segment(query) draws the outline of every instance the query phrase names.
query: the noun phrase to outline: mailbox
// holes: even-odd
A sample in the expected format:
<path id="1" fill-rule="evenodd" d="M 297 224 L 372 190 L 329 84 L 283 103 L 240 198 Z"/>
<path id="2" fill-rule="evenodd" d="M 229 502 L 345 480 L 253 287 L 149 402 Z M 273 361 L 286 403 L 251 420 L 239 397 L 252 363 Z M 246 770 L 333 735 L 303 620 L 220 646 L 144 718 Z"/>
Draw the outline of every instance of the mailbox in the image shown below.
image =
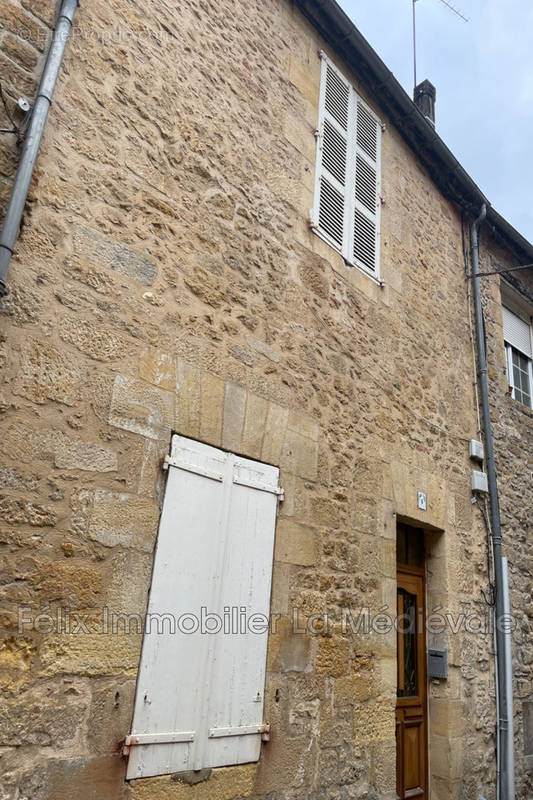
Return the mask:
<path id="1" fill-rule="evenodd" d="M 447 679 L 448 675 L 447 660 L 447 649 L 428 649 L 428 678 Z"/>

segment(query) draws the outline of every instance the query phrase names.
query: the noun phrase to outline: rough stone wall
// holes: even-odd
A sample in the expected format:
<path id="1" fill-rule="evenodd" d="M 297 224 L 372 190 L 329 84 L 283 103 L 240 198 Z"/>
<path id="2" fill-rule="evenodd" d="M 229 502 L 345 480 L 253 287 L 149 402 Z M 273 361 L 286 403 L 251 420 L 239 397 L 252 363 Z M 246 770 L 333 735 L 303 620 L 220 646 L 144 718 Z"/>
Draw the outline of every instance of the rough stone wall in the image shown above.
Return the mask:
<path id="1" fill-rule="evenodd" d="M 304 617 L 324 610 L 396 608 L 396 517 L 432 526 L 429 548 L 428 602 L 452 612 L 483 611 L 487 582 L 484 528 L 470 495 L 469 439 L 478 435 L 459 215 L 437 190 L 390 123 L 383 136 L 382 288 L 344 262 L 307 227 L 313 192 L 320 39 L 289 2 L 186 0 L 147 4 L 130 0 L 96 0 L 81 5 L 40 156 L 25 221 L 9 277 L 10 295 L 1 303 L 1 519 L 3 623 L 0 669 L 6 698 L 1 729 L 3 797 L 15 800 L 194 798 L 291 800 L 395 797 L 396 636 L 294 635 L 288 619 L 269 643 L 265 715 L 274 731 L 258 765 L 215 770 L 210 780 L 193 788 L 167 777 L 125 783 L 120 743 L 129 730 L 141 641 L 136 633 L 108 637 L 98 630 L 102 606 L 132 614 L 145 609 L 164 481 L 161 464 L 173 431 L 279 465 L 286 498 L 277 524 L 272 611 L 286 614 L 296 605 Z M 449 647 L 450 678 L 430 690 L 430 753 L 433 800 L 494 796 L 494 703 L 491 636 L 438 635 L 433 643 Z M 17 632 L 19 606 L 30 616 L 68 606 L 93 633 L 46 631 L 47 617 Z M 428 511 L 417 509 L 417 490 L 427 492 Z"/>
<path id="2" fill-rule="evenodd" d="M 32 103 L 35 95 L 50 40 L 58 3 L 54 0 L 1 0 L 0 5 L 0 79 L 9 115 L 4 107 L 0 104 L 0 130 L 13 131 L 13 121 L 18 129 L 18 133 L 0 133 L 0 212 L 3 216 L 9 196 L 20 152 L 20 147 L 28 117 L 17 105 L 18 98 L 23 98 Z"/>
<path id="3" fill-rule="evenodd" d="M 533 731 L 531 716 L 533 697 L 533 652 L 531 632 L 533 619 L 532 592 L 533 544 L 532 540 L 533 496 L 532 470 L 533 462 L 533 412 L 512 398 L 508 391 L 501 308 L 502 300 L 521 296 L 533 315 L 533 277 L 522 271 L 509 274 L 504 281 L 497 276 L 483 279 L 483 297 L 486 319 L 493 428 L 498 477 L 504 554 L 508 557 L 511 611 L 514 617 L 516 626 L 513 637 L 513 686 L 517 799 L 528 800 L 533 794 Z M 520 256 L 508 253 L 487 237 L 482 240 L 483 271 L 499 270 L 516 266 L 523 261 Z"/>

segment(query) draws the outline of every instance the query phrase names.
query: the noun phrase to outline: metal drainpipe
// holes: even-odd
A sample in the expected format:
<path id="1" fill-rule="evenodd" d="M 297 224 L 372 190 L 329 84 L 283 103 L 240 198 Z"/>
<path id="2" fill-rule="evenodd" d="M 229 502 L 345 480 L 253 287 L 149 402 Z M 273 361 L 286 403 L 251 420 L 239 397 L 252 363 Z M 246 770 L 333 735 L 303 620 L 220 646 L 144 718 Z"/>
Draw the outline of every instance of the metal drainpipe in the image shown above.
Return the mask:
<path id="1" fill-rule="evenodd" d="M 490 413 L 485 335 L 479 276 L 479 228 L 486 217 L 487 211 L 486 204 L 483 204 L 480 215 L 471 226 L 471 243 L 474 305 L 477 343 L 480 391 L 482 403 L 487 472 L 488 476 L 494 568 L 496 628 L 495 636 L 496 641 L 497 691 L 498 724 L 497 743 L 499 762 L 498 784 L 500 800 L 515 800 L 510 793 L 509 756 L 508 732 L 509 728 L 507 692 L 507 676 L 508 666 L 505 659 L 506 639 L 503 623 L 505 616 L 504 580 L 502 554 L 502 541 L 499 504 Z"/>
<path id="2" fill-rule="evenodd" d="M 8 207 L 0 235 L 0 297 L 7 295 L 6 280 L 27 197 L 47 118 L 68 39 L 70 34 L 74 17 L 79 4 L 78 0 L 63 0 L 60 10 L 32 113 L 29 129 L 25 140 Z"/>
<path id="3" fill-rule="evenodd" d="M 505 648 L 505 659 L 507 667 L 507 696 L 508 730 L 507 740 L 509 787 L 509 796 L 514 799 L 515 793 L 514 754 L 514 729 L 513 706 L 513 685 L 512 662 L 512 633 L 511 629 L 506 627 L 505 634 L 506 647 Z M 508 569 L 508 560 L 505 556 L 502 560 L 503 564 L 503 576 L 504 580 L 503 589 L 505 613 L 508 619 L 510 619 L 510 603 Z"/>

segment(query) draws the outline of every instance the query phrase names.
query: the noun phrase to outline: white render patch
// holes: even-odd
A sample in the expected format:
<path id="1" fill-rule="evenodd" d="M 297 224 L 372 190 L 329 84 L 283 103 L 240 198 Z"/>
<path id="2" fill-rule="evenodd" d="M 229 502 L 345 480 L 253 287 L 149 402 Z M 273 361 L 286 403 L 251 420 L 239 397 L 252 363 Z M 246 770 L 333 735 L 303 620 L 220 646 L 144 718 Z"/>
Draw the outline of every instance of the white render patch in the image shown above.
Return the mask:
<path id="1" fill-rule="evenodd" d="M 73 470 L 78 469 L 83 471 L 108 472 L 116 471 L 118 467 L 117 455 L 112 451 L 92 443 L 88 443 L 81 440 L 73 440 L 61 434 L 55 446 L 55 466 L 60 469 Z"/>
<path id="2" fill-rule="evenodd" d="M 147 552 L 152 552 L 160 514 L 158 505 L 153 501 L 132 494 L 120 492 L 114 492 L 104 489 L 95 489 L 93 499 L 93 503 L 89 520 L 89 537 L 107 547 L 121 546 Z"/>
<path id="3" fill-rule="evenodd" d="M 173 422 L 174 406 L 174 399 L 173 394 L 143 382 L 117 375 L 114 382 L 109 419 L 109 424 L 122 429 L 134 432 L 153 439 L 168 439 Z"/>

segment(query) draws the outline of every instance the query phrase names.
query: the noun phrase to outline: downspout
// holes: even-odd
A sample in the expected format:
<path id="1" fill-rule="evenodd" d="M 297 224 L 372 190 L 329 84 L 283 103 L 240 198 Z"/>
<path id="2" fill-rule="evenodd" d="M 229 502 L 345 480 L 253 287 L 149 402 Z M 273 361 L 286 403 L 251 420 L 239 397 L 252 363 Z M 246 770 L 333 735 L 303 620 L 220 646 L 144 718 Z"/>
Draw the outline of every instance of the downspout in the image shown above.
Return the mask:
<path id="1" fill-rule="evenodd" d="M 502 541 L 499 504 L 490 413 L 485 332 L 481 297 L 479 273 L 479 228 L 487 214 L 487 206 L 483 204 L 480 215 L 471 226 L 471 243 L 473 291 L 478 358 L 478 370 L 482 408 L 491 518 L 491 531 L 493 551 L 495 595 L 496 648 L 497 729 L 497 747 L 499 767 L 498 776 L 499 800 L 515 800 L 510 791 L 512 784 L 509 767 L 509 752 L 508 683 L 509 666 L 506 662 L 506 642 L 505 627 L 509 622 L 505 616 L 504 572 L 502 554 Z"/>
<path id="2" fill-rule="evenodd" d="M 511 627 L 506 625 L 505 632 L 505 651 L 507 686 L 508 735 L 507 740 L 508 763 L 509 785 L 509 797 L 514 799 L 515 795 L 514 754 L 514 731 L 513 698 L 512 651 L 512 634 Z M 508 561 L 505 556 L 503 559 L 503 575 L 504 581 L 503 590 L 506 619 L 510 621 L 510 603 L 508 569 Z"/>
<path id="3" fill-rule="evenodd" d="M 78 5 L 78 0 L 63 0 L 37 94 L 28 131 L 14 182 L 8 207 L 0 235 L 0 297 L 7 294 L 6 281 L 30 185 L 55 87 Z"/>

